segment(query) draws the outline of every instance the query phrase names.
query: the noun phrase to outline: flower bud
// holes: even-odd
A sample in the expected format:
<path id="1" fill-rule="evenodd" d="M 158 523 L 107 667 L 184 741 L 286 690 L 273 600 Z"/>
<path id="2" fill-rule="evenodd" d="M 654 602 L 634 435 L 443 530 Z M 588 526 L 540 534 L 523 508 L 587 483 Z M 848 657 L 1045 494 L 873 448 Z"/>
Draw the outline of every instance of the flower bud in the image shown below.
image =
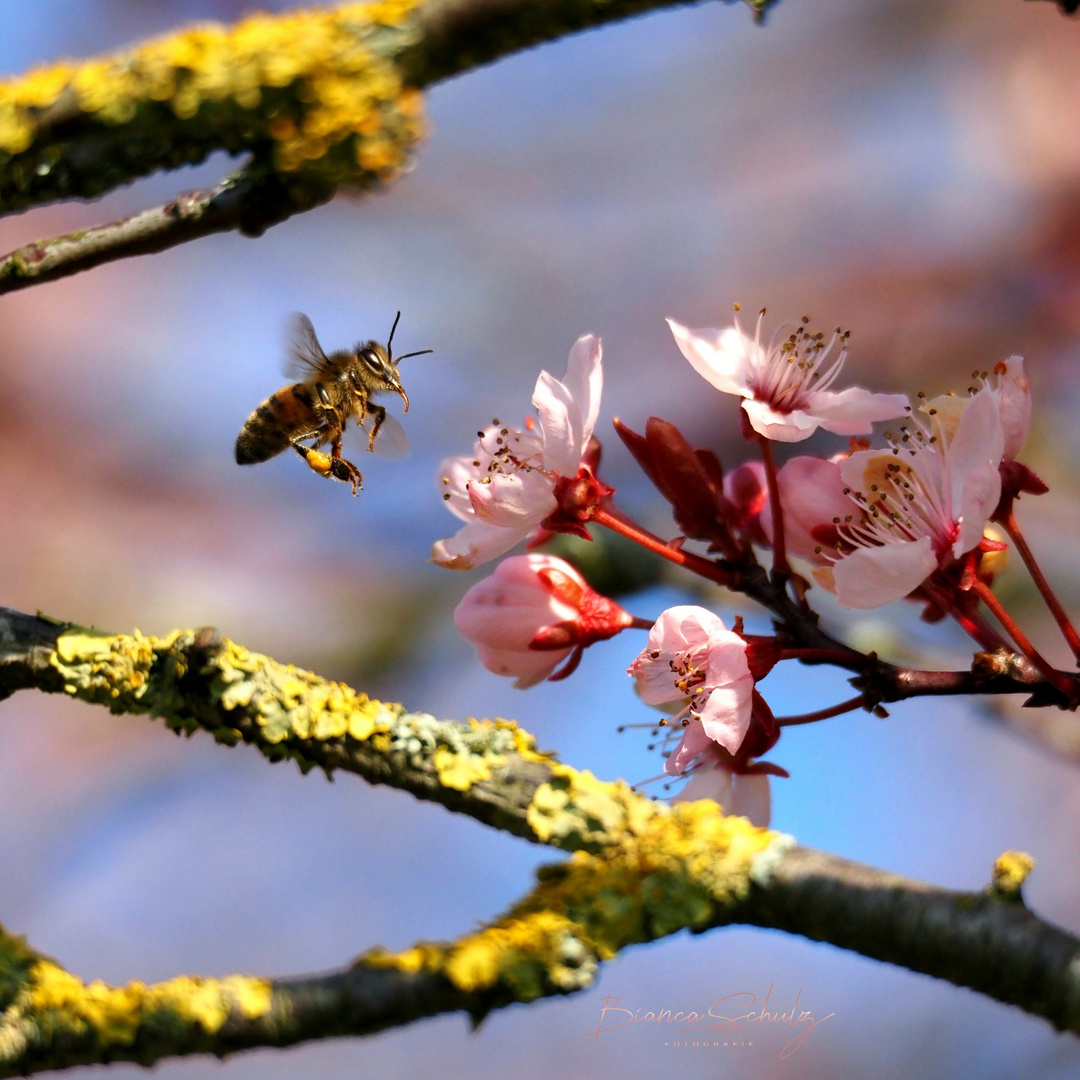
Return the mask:
<path id="1" fill-rule="evenodd" d="M 526 688 L 550 677 L 564 677 L 573 671 L 585 646 L 612 636 L 633 623 L 631 617 L 619 605 L 595 592 L 569 563 L 550 555 L 530 554 L 504 559 L 491 576 L 477 583 L 465 595 L 453 613 L 456 628 L 476 647 L 480 661 L 491 672 L 516 678 L 515 687 Z M 566 668 L 555 675 L 556 668 L 569 657 Z"/>

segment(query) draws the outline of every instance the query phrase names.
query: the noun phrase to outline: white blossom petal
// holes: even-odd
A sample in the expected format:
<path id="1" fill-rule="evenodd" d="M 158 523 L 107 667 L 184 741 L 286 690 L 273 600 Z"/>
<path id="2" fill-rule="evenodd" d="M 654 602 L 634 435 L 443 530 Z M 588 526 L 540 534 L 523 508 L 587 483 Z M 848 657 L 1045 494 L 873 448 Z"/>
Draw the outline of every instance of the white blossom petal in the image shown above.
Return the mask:
<path id="1" fill-rule="evenodd" d="M 563 382 L 576 406 L 581 419 L 580 448 L 584 451 L 594 431 L 598 419 L 603 382 L 601 338 L 591 335 L 584 335 L 576 341 L 570 352 L 567 369 Z"/>
<path id="2" fill-rule="evenodd" d="M 874 393 L 859 387 L 849 387 L 840 392 L 824 391 L 810 391 L 807 395 L 807 410 L 821 420 L 821 425 L 827 430 L 839 435 L 857 435 L 871 433 L 873 422 L 899 418 L 910 412 L 907 395 Z"/>
<path id="3" fill-rule="evenodd" d="M 468 488 L 471 504 L 477 518 L 489 524 L 512 529 L 531 529 L 556 509 L 557 505 L 549 478 L 539 471 L 523 470 L 519 472 L 489 475 L 484 481 L 472 481 Z"/>
<path id="4" fill-rule="evenodd" d="M 944 455 L 950 477 L 953 506 L 958 512 L 964 500 L 963 491 L 968 475 L 988 462 L 996 469 L 1000 463 L 1004 449 L 1004 438 L 995 396 L 989 389 L 983 389 L 973 396 L 966 404 L 953 437 L 948 443 Z"/>
<path id="5" fill-rule="evenodd" d="M 669 755 L 665 762 L 664 770 L 667 775 L 680 776 L 697 756 L 714 744 L 704 731 L 700 722 L 693 719 L 683 730 L 682 736 L 674 751 Z"/>
<path id="6" fill-rule="evenodd" d="M 535 387 L 532 401 L 539 413 L 539 421 L 543 436 L 544 467 L 566 477 L 576 473 L 596 423 L 602 386 L 601 346 L 598 338 L 588 335 L 577 340 L 571 351 L 566 374 L 561 382 L 545 371 L 541 372 Z"/>
<path id="7" fill-rule="evenodd" d="M 720 763 L 704 763 L 693 770 L 687 783 L 679 793 L 674 797 L 673 802 L 684 802 L 710 799 L 722 806 L 727 813 L 734 800 L 733 772 Z"/>
<path id="8" fill-rule="evenodd" d="M 727 686 L 719 686 L 713 689 L 705 706 L 700 713 L 703 730 L 711 739 L 733 754 L 737 752 L 745 737 L 751 720 L 753 679 L 748 670 L 746 675 Z M 745 665 L 745 653 L 742 660 Z"/>
<path id="9" fill-rule="evenodd" d="M 773 441 L 788 443 L 802 441 L 810 437 L 820 425 L 820 420 L 803 411 L 779 412 L 771 407 L 766 401 L 748 398 L 742 402 L 742 406 L 748 417 L 752 428 L 761 435 Z"/>
<path id="10" fill-rule="evenodd" d="M 983 538 L 986 523 L 996 508 L 1001 494 L 1001 473 L 996 465 L 986 463 L 971 470 L 965 479 L 960 516 L 961 530 L 952 550 L 953 555 L 958 558 L 966 552 L 972 550 Z"/>
<path id="11" fill-rule="evenodd" d="M 753 367 L 750 350 L 754 347 L 752 342 L 748 342 L 737 328 L 691 330 L 668 318 L 668 324 L 682 353 L 696 371 L 712 385 L 722 392 L 749 397 Z"/>
<path id="12" fill-rule="evenodd" d="M 783 516 L 787 554 L 820 564 L 835 557 L 835 551 L 823 550 L 823 542 L 815 533 L 835 531 L 834 519 L 861 517 L 861 513 L 844 490 L 845 484 L 838 462 L 811 456 L 800 455 L 792 458 L 780 468 L 777 478 Z M 774 525 L 771 502 L 767 499 L 760 515 L 761 528 L 771 544 L 775 542 Z"/>
<path id="13" fill-rule="evenodd" d="M 445 568 L 456 569 L 471 569 L 504 553 L 529 534 L 530 526 L 519 530 L 496 526 L 474 518 L 463 526 L 453 537 L 437 541 L 433 546 L 431 561 Z"/>
<path id="14" fill-rule="evenodd" d="M 762 828 L 768 828 L 771 818 L 771 788 L 769 775 L 750 774 L 733 776 L 733 797 L 730 804 L 723 804 L 728 813 L 746 817 L 753 824 Z"/>
<path id="15" fill-rule="evenodd" d="M 881 546 L 861 547 L 837 561 L 833 568 L 833 576 L 839 603 L 845 607 L 859 609 L 871 609 L 904 597 L 920 585 L 939 565 L 929 535 L 913 541 L 885 544 Z"/>
<path id="16" fill-rule="evenodd" d="M 1015 460 L 1027 438 L 1031 420 L 1032 402 L 1029 379 L 1024 369 L 1024 358 L 1014 354 L 994 369 L 1005 368 L 999 379 L 998 396 L 998 406 L 1005 441 L 1003 455 L 1006 461 Z"/>

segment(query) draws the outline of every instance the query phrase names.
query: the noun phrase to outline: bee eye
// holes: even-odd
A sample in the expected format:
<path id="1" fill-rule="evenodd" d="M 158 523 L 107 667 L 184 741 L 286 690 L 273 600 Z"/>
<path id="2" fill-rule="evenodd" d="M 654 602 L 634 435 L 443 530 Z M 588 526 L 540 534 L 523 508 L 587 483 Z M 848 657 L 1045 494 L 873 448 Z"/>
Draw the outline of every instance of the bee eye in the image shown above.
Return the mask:
<path id="1" fill-rule="evenodd" d="M 379 357 L 371 348 L 365 348 L 359 351 L 359 356 L 373 373 L 379 374 L 383 368 Z"/>

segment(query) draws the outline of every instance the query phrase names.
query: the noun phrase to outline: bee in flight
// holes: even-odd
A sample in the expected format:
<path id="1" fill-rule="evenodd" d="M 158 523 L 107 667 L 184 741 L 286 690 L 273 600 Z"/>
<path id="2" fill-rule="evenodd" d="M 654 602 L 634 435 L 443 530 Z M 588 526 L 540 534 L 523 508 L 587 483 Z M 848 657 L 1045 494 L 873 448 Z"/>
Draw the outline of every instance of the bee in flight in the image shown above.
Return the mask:
<path id="1" fill-rule="evenodd" d="M 401 395 L 407 413 L 409 401 L 396 368 L 401 359 L 433 352 L 429 348 L 393 359 L 391 344 L 400 316 L 399 310 L 385 346 L 373 340 L 357 345 L 353 350 L 338 350 L 327 356 L 321 348 L 310 319 L 301 313 L 295 317 L 292 351 L 296 369 L 305 378 L 270 395 L 247 419 L 236 441 L 235 456 L 239 465 L 263 462 L 292 446 L 316 474 L 352 484 L 354 496 L 363 482 L 359 468 L 341 456 L 342 437 L 349 420 L 354 417 L 361 426 L 369 415 L 374 418 L 368 437 L 368 449 L 373 451 L 377 435 L 387 416 L 385 407 L 371 401 L 375 395 L 389 391 Z M 319 449 L 329 443 L 329 455 Z"/>

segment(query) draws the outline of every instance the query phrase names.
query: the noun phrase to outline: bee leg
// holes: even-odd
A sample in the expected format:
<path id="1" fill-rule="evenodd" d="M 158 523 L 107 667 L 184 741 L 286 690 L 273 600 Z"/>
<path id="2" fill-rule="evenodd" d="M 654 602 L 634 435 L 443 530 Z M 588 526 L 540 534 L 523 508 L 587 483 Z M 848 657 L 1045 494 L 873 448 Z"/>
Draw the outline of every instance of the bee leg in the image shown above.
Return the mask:
<path id="1" fill-rule="evenodd" d="M 331 458 L 331 473 L 333 477 L 344 482 L 351 482 L 354 496 L 358 493 L 358 489 L 362 484 L 362 475 L 355 465 L 343 458 Z"/>
<path id="2" fill-rule="evenodd" d="M 368 411 L 375 419 L 369 435 L 369 452 L 373 451 L 376 437 L 386 417 L 386 410 L 384 406 L 373 404 L 368 405 Z"/>
<path id="3" fill-rule="evenodd" d="M 330 471 L 334 477 L 345 482 L 351 482 L 354 496 L 362 484 L 362 475 L 359 469 L 351 462 L 341 457 L 341 446 L 342 438 L 340 431 L 331 441 Z"/>
<path id="4" fill-rule="evenodd" d="M 312 470 L 325 478 L 333 478 L 352 484 L 354 496 L 362 482 L 362 474 L 353 464 L 340 457 L 340 444 L 335 447 L 336 453 L 329 455 L 317 449 L 305 447 L 295 440 L 290 443 Z"/>

